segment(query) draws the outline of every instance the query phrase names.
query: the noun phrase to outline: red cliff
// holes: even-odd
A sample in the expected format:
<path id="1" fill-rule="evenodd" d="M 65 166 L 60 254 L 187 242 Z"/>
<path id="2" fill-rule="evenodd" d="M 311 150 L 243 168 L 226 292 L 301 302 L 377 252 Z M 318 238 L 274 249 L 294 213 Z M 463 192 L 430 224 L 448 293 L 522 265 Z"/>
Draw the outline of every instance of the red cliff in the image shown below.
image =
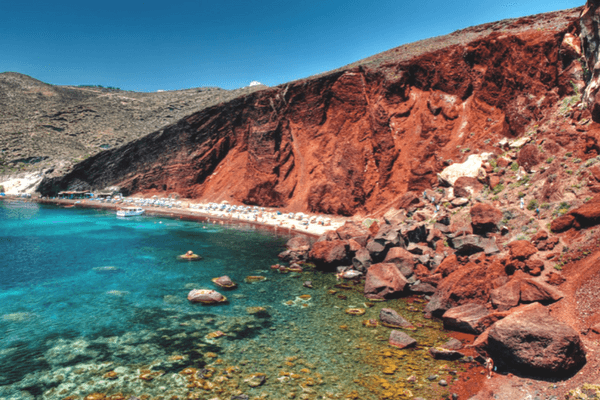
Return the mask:
<path id="1" fill-rule="evenodd" d="M 281 206 L 293 211 L 319 212 L 346 215 L 380 212 L 393 205 L 401 195 L 410 190 L 421 191 L 437 183 L 437 174 L 452 160 L 456 163 L 472 153 L 501 151 L 495 145 L 501 138 L 521 135 L 532 122 L 537 121 L 564 96 L 583 86 L 583 74 L 578 52 L 568 44 L 578 34 L 580 8 L 478 26 L 400 47 L 332 72 L 261 91 L 203 110 L 123 147 L 103 152 L 77 165 L 71 173 L 59 179 L 47 180 L 41 186 L 42 193 L 49 194 L 68 188 L 99 188 L 118 184 L 124 193 L 178 193 L 182 196 L 216 201 L 227 200 L 266 206 Z"/>

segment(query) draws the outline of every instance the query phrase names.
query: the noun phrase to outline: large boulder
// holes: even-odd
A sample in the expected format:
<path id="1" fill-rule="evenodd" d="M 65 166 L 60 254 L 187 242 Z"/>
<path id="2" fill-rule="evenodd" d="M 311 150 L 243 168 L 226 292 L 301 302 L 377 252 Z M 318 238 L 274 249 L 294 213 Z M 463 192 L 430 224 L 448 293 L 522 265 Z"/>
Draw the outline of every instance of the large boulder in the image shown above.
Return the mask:
<path id="1" fill-rule="evenodd" d="M 534 303 L 514 312 L 503 319 L 495 323 L 489 330 L 486 350 L 501 368 L 522 371 L 528 375 L 551 376 L 567 376 L 585 364 L 586 360 L 585 352 L 582 343 L 578 334 L 574 329 L 552 317 L 544 306 Z"/>
<path id="2" fill-rule="evenodd" d="M 479 334 L 483 332 L 482 326 L 480 326 L 479 322 L 490 314 L 488 310 L 484 305 L 471 303 L 452 308 L 445 312 L 442 317 L 444 328 L 474 334 Z"/>
<path id="3" fill-rule="evenodd" d="M 489 204 L 481 203 L 477 203 L 471 207 L 471 224 L 473 228 L 473 232 L 477 234 L 483 234 L 497 230 L 497 224 L 502 220 L 502 212 Z"/>
<path id="4" fill-rule="evenodd" d="M 479 154 L 473 154 L 468 157 L 466 161 L 462 163 L 455 163 L 445 168 L 442 172 L 438 174 L 438 179 L 440 182 L 449 186 L 453 186 L 458 178 L 463 177 L 469 177 L 476 178 L 485 176 L 485 172 L 482 167 L 483 161 L 487 160 L 488 154 L 477 155 Z"/>
<path id="5" fill-rule="evenodd" d="M 338 240 L 332 240 L 330 241 L 326 241 L 316 242 L 311 249 L 308 255 L 309 259 L 318 267 L 322 269 L 331 270 L 343 264 L 349 264 L 348 255 L 349 246 L 348 241 Z"/>
<path id="6" fill-rule="evenodd" d="M 427 239 L 427 228 L 425 223 L 414 223 L 402 226 L 401 231 L 401 235 L 403 239 L 407 242 L 412 243 L 416 243 L 425 242 Z"/>
<path id="7" fill-rule="evenodd" d="M 399 269 L 402 274 L 407 278 L 413 275 L 413 273 L 415 262 L 414 260 L 415 256 L 411 253 L 405 249 L 400 247 L 392 247 L 388 252 L 385 258 L 384 263 L 392 263 L 396 265 Z"/>
<path id="8" fill-rule="evenodd" d="M 541 159 L 540 153 L 537 146 L 532 144 L 527 144 L 521 148 L 518 154 L 517 163 L 527 171 L 528 173 L 531 172 L 532 168 L 540 163 Z"/>
<path id="9" fill-rule="evenodd" d="M 538 251 L 536 247 L 533 244 L 526 240 L 518 240 L 512 242 L 507 245 L 509 248 L 511 258 L 520 260 L 522 261 L 527 259 Z"/>
<path id="10" fill-rule="evenodd" d="M 398 199 L 396 203 L 397 208 L 406 210 L 406 211 L 410 212 L 416 209 L 424 206 L 424 204 L 421 200 L 420 196 L 415 193 L 416 192 L 408 191 Z"/>
<path id="11" fill-rule="evenodd" d="M 517 271 L 511 280 L 506 284 L 491 291 L 490 296 L 491 302 L 494 307 L 500 311 L 505 311 L 515 307 L 521 303 L 529 303 L 538 302 L 546 304 L 558 301 L 565 296 L 556 288 L 540 279 L 533 278 L 521 271 Z"/>
<path id="12" fill-rule="evenodd" d="M 370 299 L 382 299 L 396 296 L 400 294 L 406 289 L 408 282 L 398 269 L 395 264 L 389 263 L 379 263 L 371 266 L 367 272 L 364 291 L 365 296 Z"/>
<path id="13" fill-rule="evenodd" d="M 362 248 L 357 251 L 352 259 L 352 264 L 357 271 L 366 272 L 371 265 L 372 261 L 369 250 Z"/>
<path id="14" fill-rule="evenodd" d="M 487 255 L 497 254 L 499 250 L 493 238 L 484 238 L 478 235 L 470 234 L 472 235 L 463 235 L 454 237 L 451 242 L 452 245 L 456 251 L 456 254 L 463 255 L 471 255 L 479 252 L 483 252 Z"/>
<path id="15" fill-rule="evenodd" d="M 366 248 L 371 254 L 372 259 L 377 262 L 383 261 L 389 249 L 393 247 L 404 246 L 404 242 L 396 230 L 394 230 L 392 226 L 386 224 L 380 228 L 376 236 L 366 244 Z"/>

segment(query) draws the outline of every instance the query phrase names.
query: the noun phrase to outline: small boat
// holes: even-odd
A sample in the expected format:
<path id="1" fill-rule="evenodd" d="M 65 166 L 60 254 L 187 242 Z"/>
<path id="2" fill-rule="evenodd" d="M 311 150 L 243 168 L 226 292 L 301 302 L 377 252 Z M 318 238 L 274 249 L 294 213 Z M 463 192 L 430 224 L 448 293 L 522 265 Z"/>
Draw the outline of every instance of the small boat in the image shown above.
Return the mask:
<path id="1" fill-rule="evenodd" d="M 118 210 L 116 214 L 119 217 L 124 217 L 137 216 L 141 215 L 145 213 L 145 210 L 141 207 L 125 207 L 123 208 Z"/>

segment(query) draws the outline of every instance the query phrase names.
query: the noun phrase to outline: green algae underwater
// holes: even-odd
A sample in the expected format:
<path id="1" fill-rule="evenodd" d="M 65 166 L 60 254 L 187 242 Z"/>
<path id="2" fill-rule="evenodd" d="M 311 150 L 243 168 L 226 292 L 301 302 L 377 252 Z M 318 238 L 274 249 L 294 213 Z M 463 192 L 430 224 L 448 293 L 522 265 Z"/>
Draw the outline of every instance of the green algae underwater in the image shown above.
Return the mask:
<path id="1" fill-rule="evenodd" d="M 113 213 L 100 210 L 64 209 L 32 203 L 0 201 L 0 250 L 4 256 L 0 264 L 0 399 L 128 399 L 131 395 L 142 399 L 246 399 L 382 399 L 441 398 L 450 394 L 447 388 L 438 384 L 444 378 L 450 385 L 463 364 L 432 359 L 428 348 L 448 340 L 439 321 L 423 319 L 424 301 L 418 297 L 370 303 L 363 296 L 363 281 L 337 281 L 335 276 L 306 268 L 304 272 L 281 273 L 270 269 L 289 237 L 262 230 L 144 217 L 117 219 Z M 391 328 L 371 325 L 383 307 L 395 309 L 418 328 L 407 332 L 418 341 L 417 348 L 402 350 L 387 345 Z M 189 303 L 185 297 L 191 289 L 218 289 L 229 299 L 227 303 L 209 306 Z M 225 292 L 212 283 L 213 278 L 228 274 L 239 287 Z M 181 262 L 176 256 L 191 249 L 205 258 L 200 262 Z M 248 283 L 246 276 L 266 276 L 264 281 Z M 346 313 L 351 308 L 365 309 L 362 316 Z M 305 280 L 312 281 L 313 290 L 302 286 Z"/>

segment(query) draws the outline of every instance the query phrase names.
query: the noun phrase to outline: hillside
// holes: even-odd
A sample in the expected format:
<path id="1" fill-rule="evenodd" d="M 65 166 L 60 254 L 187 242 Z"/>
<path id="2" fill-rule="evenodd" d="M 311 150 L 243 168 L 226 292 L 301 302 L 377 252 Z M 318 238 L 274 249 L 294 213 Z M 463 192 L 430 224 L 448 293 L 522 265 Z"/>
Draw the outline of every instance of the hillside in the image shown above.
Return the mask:
<path id="1" fill-rule="evenodd" d="M 64 173 L 73 164 L 106 149 L 113 148 L 144 136 L 153 131 L 201 109 L 265 88 L 265 86 L 254 86 L 231 91 L 215 88 L 200 88 L 150 93 L 141 93 L 92 87 L 57 86 L 47 84 L 22 74 L 8 72 L 0 74 L 0 175 L 14 173 L 18 171 L 33 170 L 62 166 Z"/>
<path id="2" fill-rule="evenodd" d="M 579 34 L 579 8 L 469 28 L 443 37 L 430 39 L 397 48 L 330 73 L 254 93 L 202 110 L 124 146 L 103 152 L 82 162 L 63 178 L 44 182 L 42 192 L 48 195 L 67 188 L 100 188 L 111 185 L 120 185 L 125 193 L 178 193 L 185 197 L 283 207 L 291 210 L 347 215 L 384 212 L 406 191 L 421 191 L 437 184 L 437 173 L 450 164 L 461 162 L 470 154 L 504 152 L 496 145 L 504 138 L 514 138 L 545 125 L 553 137 L 582 153 L 582 138 L 573 124 L 562 125 L 562 118 L 556 118 L 562 100 L 581 91 L 585 85 L 580 56 L 565 40 Z"/>

